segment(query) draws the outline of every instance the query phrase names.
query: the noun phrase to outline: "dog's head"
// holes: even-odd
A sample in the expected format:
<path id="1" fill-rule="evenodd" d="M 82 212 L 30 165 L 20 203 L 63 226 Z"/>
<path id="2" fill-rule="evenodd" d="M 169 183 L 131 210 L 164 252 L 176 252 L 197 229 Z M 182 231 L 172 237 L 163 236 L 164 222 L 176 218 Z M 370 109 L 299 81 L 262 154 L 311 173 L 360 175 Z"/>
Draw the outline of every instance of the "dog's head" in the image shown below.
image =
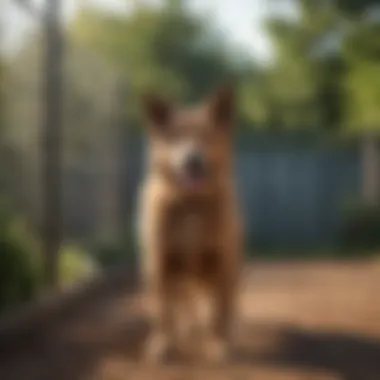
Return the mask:
<path id="1" fill-rule="evenodd" d="M 230 86 L 224 86 L 210 96 L 199 105 L 191 107 L 181 107 L 153 95 L 144 96 L 143 104 L 147 120 L 149 140 L 149 164 L 150 168 L 172 184 L 179 190 L 188 193 L 196 193 L 204 191 L 218 184 L 226 176 L 230 163 L 230 153 L 231 131 L 233 122 L 234 100 L 233 91 Z"/>

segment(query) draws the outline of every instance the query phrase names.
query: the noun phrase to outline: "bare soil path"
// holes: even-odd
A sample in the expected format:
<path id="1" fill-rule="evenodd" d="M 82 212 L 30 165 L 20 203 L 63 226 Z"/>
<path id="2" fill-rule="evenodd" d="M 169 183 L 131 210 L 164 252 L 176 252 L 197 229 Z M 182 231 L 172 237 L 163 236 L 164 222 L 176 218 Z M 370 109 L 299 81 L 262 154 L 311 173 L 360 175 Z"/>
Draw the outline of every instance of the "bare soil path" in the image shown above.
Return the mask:
<path id="1" fill-rule="evenodd" d="M 209 365 L 167 364 L 148 368 L 137 362 L 139 352 L 146 330 L 133 283 L 127 278 L 112 282 L 112 286 L 105 286 L 96 294 L 80 302 L 72 311 L 45 323 L 42 327 L 14 341 L 0 342 L 0 380 L 163 380 L 205 379 L 212 380 L 380 380 L 380 262 L 321 262 L 253 263 L 246 268 L 241 296 L 241 322 L 237 329 L 234 356 L 230 362 L 218 367 Z"/>

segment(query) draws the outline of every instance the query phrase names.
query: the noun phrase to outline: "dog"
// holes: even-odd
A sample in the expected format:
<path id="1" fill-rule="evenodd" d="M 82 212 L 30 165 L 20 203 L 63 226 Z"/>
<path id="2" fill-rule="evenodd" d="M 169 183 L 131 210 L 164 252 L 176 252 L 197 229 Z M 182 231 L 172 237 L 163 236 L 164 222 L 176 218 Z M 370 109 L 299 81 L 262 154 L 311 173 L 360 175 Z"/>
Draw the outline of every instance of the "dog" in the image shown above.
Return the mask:
<path id="1" fill-rule="evenodd" d="M 233 87 L 227 85 L 221 87 L 198 104 L 190 106 L 179 105 L 152 94 L 143 96 L 142 105 L 146 120 L 148 146 L 146 175 L 141 186 L 139 208 L 139 234 L 141 279 L 151 328 L 144 350 L 144 358 L 150 362 L 161 361 L 171 346 L 206 359 L 219 362 L 227 358 L 231 348 L 232 329 L 236 316 L 236 303 L 241 265 L 242 224 L 239 216 L 233 171 L 232 141 L 235 107 Z"/>

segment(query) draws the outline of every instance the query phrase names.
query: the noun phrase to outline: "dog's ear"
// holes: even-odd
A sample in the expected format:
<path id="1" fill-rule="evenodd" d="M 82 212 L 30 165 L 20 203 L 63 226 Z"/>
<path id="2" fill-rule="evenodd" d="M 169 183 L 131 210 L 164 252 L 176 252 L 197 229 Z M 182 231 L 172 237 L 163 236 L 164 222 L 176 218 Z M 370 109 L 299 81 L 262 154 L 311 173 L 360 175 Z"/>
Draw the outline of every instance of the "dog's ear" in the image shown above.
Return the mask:
<path id="1" fill-rule="evenodd" d="M 208 102 L 208 107 L 212 120 L 218 125 L 226 126 L 231 124 L 233 120 L 235 112 L 235 94 L 234 87 L 230 84 L 225 84 L 219 88 L 209 97 Z"/>
<path id="2" fill-rule="evenodd" d="M 161 128 L 167 125 L 171 118 L 173 111 L 173 105 L 168 101 L 154 94 L 144 94 L 142 97 L 142 104 L 143 110 L 148 120 L 152 125 L 156 127 Z"/>

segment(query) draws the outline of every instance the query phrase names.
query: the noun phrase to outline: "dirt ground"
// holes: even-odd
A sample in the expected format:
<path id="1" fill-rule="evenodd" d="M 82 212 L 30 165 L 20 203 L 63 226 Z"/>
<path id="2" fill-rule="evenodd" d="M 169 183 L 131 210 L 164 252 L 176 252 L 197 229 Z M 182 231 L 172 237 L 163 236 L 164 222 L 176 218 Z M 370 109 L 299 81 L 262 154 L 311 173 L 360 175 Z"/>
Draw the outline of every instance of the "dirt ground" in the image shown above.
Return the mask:
<path id="1" fill-rule="evenodd" d="M 187 379 L 228 380 L 380 380 L 380 262 L 374 262 L 253 263 L 246 267 L 241 295 L 241 320 L 238 326 L 233 358 L 221 366 L 185 364 L 176 363 L 147 367 L 138 363 L 138 355 L 146 329 L 138 305 L 138 298 L 125 283 L 105 290 L 97 297 L 81 304 L 73 314 L 61 318 L 59 322 L 49 324 L 41 331 L 0 350 L 0 380 L 159 380 L 183 380 Z"/>

